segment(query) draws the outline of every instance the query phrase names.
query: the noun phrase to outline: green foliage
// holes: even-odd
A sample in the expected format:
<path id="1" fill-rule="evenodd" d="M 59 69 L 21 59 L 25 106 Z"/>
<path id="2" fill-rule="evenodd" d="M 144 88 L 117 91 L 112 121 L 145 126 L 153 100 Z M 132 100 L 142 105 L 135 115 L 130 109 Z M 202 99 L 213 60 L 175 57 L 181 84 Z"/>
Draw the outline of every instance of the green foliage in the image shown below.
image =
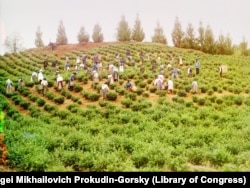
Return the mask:
<path id="1" fill-rule="evenodd" d="M 107 99 L 113 101 L 115 101 L 116 100 L 118 96 L 116 92 L 111 91 L 107 93 Z"/>
<path id="2" fill-rule="evenodd" d="M 63 104 L 65 100 L 66 99 L 62 96 L 57 96 L 53 98 L 54 102 L 58 104 Z"/>
<path id="3" fill-rule="evenodd" d="M 101 30 L 102 30 L 100 25 L 99 24 L 95 24 L 94 27 L 92 36 L 93 42 L 98 43 L 103 42 L 104 38 L 102 33 Z"/>
<path id="4" fill-rule="evenodd" d="M 39 106 L 43 106 L 46 102 L 46 101 L 40 98 L 39 97 L 36 101 L 38 105 Z"/>
<path id="5" fill-rule="evenodd" d="M 182 27 L 180 22 L 177 16 L 175 19 L 175 22 L 173 30 L 171 34 L 173 43 L 175 47 L 182 47 L 182 41 L 184 36 L 184 32 L 182 31 Z"/>
<path id="6" fill-rule="evenodd" d="M 92 101 L 98 101 L 100 97 L 100 94 L 89 92 L 83 91 L 82 94 L 84 97 L 85 98 Z"/>
<path id="7" fill-rule="evenodd" d="M 134 27 L 132 33 L 132 40 L 134 41 L 141 42 L 143 41 L 145 37 L 145 33 L 144 33 L 142 28 L 141 26 L 141 22 L 139 18 L 139 15 L 137 15 L 137 17 L 135 21 Z"/>
<path id="8" fill-rule="evenodd" d="M 66 34 L 64 25 L 62 20 L 61 20 L 58 27 L 58 31 L 57 35 L 56 42 L 58 45 L 64 45 L 68 44 L 68 40 Z"/>
<path id="9" fill-rule="evenodd" d="M 133 103 L 133 101 L 129 98 L 125 98 L 121 100 L 121 103 L 124 107 L 129 108 Z"/>
<path id="10" fill-rule="evenodd" d="M 85 43 L 89 42 L 89 34 L 86 32 L 84 27 L 82 25 L 81 27 L 77 37 L 79 44 Z"/>
<path id="11" fill-rule="evenodd" d="M 117 37 L 116 35 L 117 41 L 130 41 L 131 39 L 131 32 L 129 26 L 128 27 L 128 22 L 126 20 L 124 15 L 123 17 L 122 15 L 121 20 L 118 25 L 117 32 Z"/>
<path id="12" fill-rule="evenodd" d="M 163 29 L 160 25 L 160 23 L 158 22 L 156 27 L 154 31 L 155 32 L 153 37 L 152 38 L 152 42 L 155 43 L 167 44 L 167 40 L 164 34 Z"/>
<path id="13" fill-rule="evenodd" d="M 42 39 L 42 33 L 40 29 L 40 25 L 37 29 L 35 43 L 36 47 L 43 47 L 44 45 L 44 43 Z"/>
<path id="14" fill-rule="evenodd" d="M 90 58 L 96 51 L 101 54 L 104 66 L 113 61 L 115 53 L 124 54 L 129 48 L 136 63 L 132 68 L 129 62 L 123 73 L 119 74 L 119 81 L 110 86 L 111 98 L 114 100 L 100 100 L 100 92 L 101 82 L 93 87 L 82 83 L 92 79 L 91 75 L 79 70 L 75 84 L 83 88 L 77 92 L 63 88 L 60 92 L 51 87 L 44 97 L 38 94 L 36 90 L 38 83 L 34 81 L 35 88 L 27 86 L 8 95 L 4 94 L 6 89 L 4 85 L 0 85 L 0 100 L 5 112 L 5 142 L 9 152 L 8 161 L 8 167 L 13 168 L 17 171 L 130 171 L 192 171 L 210 169 L 217 171 L 225 170 L 230 171 L 239 170 L 237 171 L 248 170 L 250 162 L 249 145 L 249 109 L 248 83 L 249 71 L 248 66 L 249 58 L 238 56 L 213 56 L 192 50 L 185 50 L 154 44 L 130 44 L 101 46 L 96 49 L 87 49 L 80 51 L 73 51 L 65 53 L 71 61 L 75 61 L 75 56 L 84 53 Z M 167 62 L 170 52 L 175 57 L 182 55 L 184 63 L 180 77 L 174 80 L 175 88 L 174 93 L 166 95 L 166 91 L 157 91 L 152 82 L 158 72 L 152 74 L 150 61 L 145 57 L 145 72 L 140 74 L 139 65 L 140 59 L 138 55 L 140 51 L 150 54 L 150 60 L 160 55 L 162 62 Z M 56 56 L 31 52 L 0 56 L 1 62 L 0 81 L 4 83 L 7 77 L 17 82 L 17 75 L 27 80 L 30 78 L 30 71 L 41 65 L 45 57 L 52 61 Z M 192 78 L 186 77 L 185 70 L 188 64 L 193 65 L 192 61 L 198 57 L 202 64 L 201 74 L 195 75 L 202 93 L 183 95 L 189 91 Z M 218 78 L 217 68 L 217 61 L 228 65 L 228 71 L 222 78 Z M 138 89 L 133 92 L 128 92 L 124 87 L 125 79 L 131 79 Z M 46 74 L 54 74 L 54 69 L 49 67 L 45 70 Z M 101 74 L 102 80 L 108 76 L 105 68 Z M 64 62 L 64 56 L 58 57 L 61 66 Z M 71 72 L 62 72 L 63 77 L 68 77 Z M 50 76 L 48 80 L 55 80 L 54 76 Z M 171 75 L 165 70 L 166 78 Z M 91 57 L 87 63 L 91 67 Z M 241 75 L 245 75 L 243 81 Z"/>

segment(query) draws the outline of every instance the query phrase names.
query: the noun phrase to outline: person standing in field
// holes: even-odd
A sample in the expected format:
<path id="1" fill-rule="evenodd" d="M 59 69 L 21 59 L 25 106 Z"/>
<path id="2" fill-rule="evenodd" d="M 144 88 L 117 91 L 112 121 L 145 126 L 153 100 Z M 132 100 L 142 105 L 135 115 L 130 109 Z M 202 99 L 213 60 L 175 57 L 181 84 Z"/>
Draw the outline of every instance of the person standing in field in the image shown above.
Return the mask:
<path id="1" fill-rule="evenodd" d="M 188 66 L 187 73 L 188 77 L 192 77 L 192 70 L 191 66 Z"/>
<path id="2" fill-rule="evenodd" d="M 128 91 L 132 91 L 132 84 L 130 80 L 127 80 L 127 84 L 126 82 L 125 87 Z"/>
<path id="3" fill-rule="evenodd" d="M 6 84 L 6 94 L 8 94 L 12 93 L 13 89 L 13 82 L 9 79 L 7 79 Z"/>
<path id="4" fill-rule="evenodd" d="M 48 85 L 48 80 L 47 82 L 46 78 L 43 78 L 42 82 L 41 80 L 42 89 L 42 93 L 43 97 L 44 95 L 47 91 Z"/>
<path id="5" fill-rule="evenodd" d="M 196 58 L 195 65 L 196 71 L 196 75 L 198 75 L 200 71 L 200 61 L 197 59 Z"/>
<path id="6" fill-rule="evenodd" d="M 63 87 L 63 78 L 59 73 L 57 76 L 57 89 L 60 91 Z"/>
<path id="7" fill-rule="evenodd" d="M 115 83 L 116 82 L 117 82 L 119 78 L 118 69 L 119 68 L 115 67 L 113 69 L 113 74 L 112 75 Z"/>
<path id="8" fill-rule="evenodd" d="M 198 93 L 198 82 L 195 80 L 193 80 L 191 86 L 191 92 L 194 93 Z"/>
<path id="9" fill-rule="evenodd" d="M 70 64 L 68 60 L 66 60 L 65 66 L 65 70 L 68 71 L 70 70 Z"/>
<path id="10" fill-rule="evenodd" d="M 107 94 L 109 90 L 108 83 L 109 82 L 104 82 L 102 85 L 101 90 L 103 99 L 106 99 L 107 98 Z"/>
<path id="11" fill-rule="evenodd" d="M 180 56 L 178 56 L 178 65 L 180 68 L 183 64 L 182 57 Z"/>
<path id="12" fill-rule="evenodd" d="M 69 80 L 68 81 L 68 88 L 69 90 L 73 90 L 75 77 L 76 76 L 76 72 L 73 72 L 70 76 Z"/>
<path id="13" fill-rule="evenodd" d="M 131 59 L 131 53 L 129 49 L 128 51 L 127 49 L 126 54 L 128 61 L 132 60 Z"/>
<path id="14" fill-rule="evenodd" d="M 42 71 L 43 70 L 39 70 L 38 77 L 38 82 L 41 83 L 41 82 L 44 78 Z"/>
<path id="15" fill-rule="evenodd" d="M 33 71 L 31 75 L 31 80 L 30 78 L 31 82 L 32 82 L 36 81 L 35 80 L 38 76 L 37 72 L 35 71 Z"/>
<path id="16" fill-rule="evenodd" d="M 222 70 L 222 65 L 219 65 L 219 76 L 222 77 L 223 69 Z"/>
<path id="17" fill-rule="evenodd" d="M 173 94 L 173 90 L 174 84 L 172 80 L 171 79 L 170 77 L 167 81 L 167 90 L 168 94 Z"/>
<path id="18" fill-rule="evenodd" d="M 158 76 L 154 81 L 154 85 L 156 86 L 158 92 L 159 91 L 163 89 L 162 84 L 163 86 L 163 80 Z"/>
<path id="19" fill-rule="evenodd" d="M 108 79 L 107 84 L 110 85 L 114 83 L 113 75 L 112 74 L 108 74 Z"/>
<path id="20" fill-rule="evenodd" d="M 25 86 L 25 84 L 22 78 L 19 78 L 18 81 L 17 89 L 20 89 Z"/>

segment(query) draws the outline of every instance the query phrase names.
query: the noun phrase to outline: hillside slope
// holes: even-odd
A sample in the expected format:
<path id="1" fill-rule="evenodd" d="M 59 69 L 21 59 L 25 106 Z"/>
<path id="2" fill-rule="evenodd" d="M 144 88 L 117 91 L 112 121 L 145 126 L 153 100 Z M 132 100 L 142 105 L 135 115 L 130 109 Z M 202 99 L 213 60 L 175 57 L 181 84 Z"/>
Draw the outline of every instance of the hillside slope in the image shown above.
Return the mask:
<path id="1" fill-rule="evenodd" d="M 105 43 L 97 44 L 90 43 L 83 45 L 71 45 L 59 46 L 54 50 L 47 48 L 33 49 L 17 54 L 8 54 L 0 57 L 1 102 L 4 107 L 6 115 L 5 130 L 5 140 L 8 150 L 8 168 L 14 168 L 23 171 L 233 171 L 248 171 L 250 164 L 250 143 L 249 139 L 250 129 L 248 123 L 250 119 L 249 112 L 250 99 L 249 95 L 250 87 L 248 83 L 250 70 L 248 57 L 211 55 L 188 49 L 180 49 L 158 44 L 146 43 Z M 67 80 L 74 70 L 76 57 L 84 54 L 88 57 L 86 63 L 89 67 L 93 67 L 93 57 L 97 52 L 104 68 L 99 71 L 99 82 L 93 85 L 93 77 L 86 69 L 77 71 L 74 87 L 72 91 L 67 88 Z M 119 53 L 119 58 L 126 58 L 124 72 L 119 72 L 119 81 L 109 85 L 110 89 L 108 100 L 103 100 L 100 92 L 101 84 L 108 79 L 108 67 L 110 63 L 119 66 L 116 58 Z M 36 79 L 33 83 L 30 79 L 32 71 L 37 71 L 43 68 L 43 73 L 49 83 L 48 91 L 43 95 L 38 91 L 39 84 Z M 165 88 L 158 92 L 153 80 L 161 73 L 165 74 L 165 84 L 168 78 L 173 79 L 174 85 L 173 93 L 169 94 Z M 57 91 L 55 68 L 51 65 L 54 60 L 58 62 L 59 70 L 64 79 L 64 87 L 61 91 Z M 180 68 L 180 75 L 174 79 L 167 67 L 170 62 L 173 68 L 178 68 L 178 57 L 182 57 L 183 64 Z M 10 95 L 6 93 L 5 81 L 10 78 L 16 88 Z M 124 86 L 128 78 L 138 88 L 133 92 L 127 91 Z M 198 81 L 200 93 L 190 93 L 191 84 L 194 79 Z M 218 71 L 218 64 L 226 65 L 228 69 L 221 78 Z M 194 62 L 197 58 L 201 63 L 199 75 L 195 73 Z M 69 72 L 65 70 L 65 59 L 67 55 L 71 64 Z M 187 76 L 187 69 L 190 65 L 193 69 L 192 77 Z M 18 88 L 18 78 L 23 78 L 25 85 Z M 129 49 L 131 53 L 132 60 L 127 59 L 126 54 Z M 139 55 L 142 51 L 144 55 L 143 62 Z M 152 60 L 156 60 L 156 66 L 152 66 Z M 48 61 L 48 66 L 44 68 L 44 61 Z M 164 65 L 163 72 L 159 65 Z M 141 72 L 143 66 L 145 71 Z"/>

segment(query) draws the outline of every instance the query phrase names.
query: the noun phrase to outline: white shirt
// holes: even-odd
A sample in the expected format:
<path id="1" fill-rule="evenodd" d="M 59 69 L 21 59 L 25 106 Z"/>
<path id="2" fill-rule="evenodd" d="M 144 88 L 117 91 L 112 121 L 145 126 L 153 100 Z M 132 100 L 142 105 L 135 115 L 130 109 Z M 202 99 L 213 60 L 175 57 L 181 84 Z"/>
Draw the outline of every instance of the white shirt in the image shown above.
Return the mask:
<path id="1" fill-rule="evenodd" d="M 41 85 L 46 86 L 48 86 L 48 84 L 47 80 L 42 80 Z"/>
<path id="2" fill-rule="evenodd" d="M 38 80 L 43 80 L 44 77 L 43 76 L 42 72 L 39 72 L 38 75 Z"/>
<path id="3" fill-rule="evenodd" d="M 193 87 L 198 87 L 198 85 L 197 81 L 193 81 L 192 84 Z"/>
<path id="4" fill-rule="evenodd" d="M 94 72 L 93 77 L 93 79 L 98 79 L 99 75 L 98 72 Z"/>
<path id="5" fill-rule="evenodd" d="M 162 80 L 163 82 L 164 80 L 164 76 L 162 75 L 158 75 L 158 78 Z"/>
<path id="6" fill-rule="evenodd" d="M 36 76 L 36 78 L 38 74 L 36 72 L 32 72 L 32 76 Z"/>
<path id="7" fill-rule="evenodd" d="M 158 85 L 157 84 L 159 80 L 162 84 L 163 82 L 164 81 L 159 78 L 157 78 L 156 80 L 155 78 L 154 85 Z"/>
<path id="8" fill-rule="evenodd" d="M 12 82 L 9 78 L 8 80 L 7 78 L 6 85 L 8 85 L 12 84 Z"/>
<path id="9" fill-rule="evenodd" d="M 102 90 L 107 89 L 109 89 L 108 85 L 104 83 L 103 85 L 102 83 Z"/>
<path id="10" fill-rule="evenodd" d="M 62 81 L 63 81 L 63 77 L 62 76 L 58 76 L 57 78 L 57 82 Z"/>
<path id="11" fill-rule="evenodd" d="M 168 82 L 168 89 L 172 89 L 173 91 L 173 81 L 172 80 L 168 80 L 167 84 Z"/>

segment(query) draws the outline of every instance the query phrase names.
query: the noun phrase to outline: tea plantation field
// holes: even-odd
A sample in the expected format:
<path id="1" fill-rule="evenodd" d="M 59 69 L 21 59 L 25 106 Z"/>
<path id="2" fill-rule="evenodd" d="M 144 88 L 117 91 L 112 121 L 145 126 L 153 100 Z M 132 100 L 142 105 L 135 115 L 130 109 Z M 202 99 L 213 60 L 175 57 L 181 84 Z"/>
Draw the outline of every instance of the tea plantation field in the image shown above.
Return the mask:
<path id="1" fill-rule="evenodd" d="M 70 50 L 60 51 L 60 48 L 52 51 L 44 48 L 29 50 L 16 54 L 6 54 L 0 57 L 0 99 L 5 115 L 5 137 L 4 141 L 8 149 L 7 170 L 24 171 L 135 171 L 250 171 L 250 84 L 250 58 L 241 56 L 211 55 L 197 51 L 177 48 L 151 43 L 127 43 L 125 44 L 110 44 L 89 48 L 81 47 Z M 67 81 L 74 70 L 76 57 L 86 53 L 87 58 L 86 63 L 90 68 L 93 64 L 93 55 L 98 53 L 104 69 L 98 71 L 99 75 L 99 82 L 94 85 L 92 75 L 85 70 L 77 70 L 75 84 L 72 91 L 67 88 Z M 160 65 L 164 65 L 163 72 L 166 81 L 172 74 L 166 67 L 170 63 L 173 68 L 178 68 L 178 57 L 182 57 L 183 65 L 179 67 L 179 77 L 173 78 L 174 88 L 173 93 L 169 94 L 166 89 L 158 91 L 153 81 L 160 73 Z M 103 100 L 100 91 L 102 83 L 106 81 L 109 73 L 107 68 L 110 63 L 119 66 L 118 56 L 126 60 L 123 72 L 119 72 L 119 80 L 110 85 L 107 100 Z M 49 82 L 48 89 L 44 96 L 38 92 L 39 84 L 38 80 L 31 82 L 31 73 L 43 69 L 43 74 Z M 51 65 L 54 60 L 58 62 L 59 70 L 64 79 L 64 85 L 63 90 L 57 91 L 55 68 Z M 7 79 L 12 80 L 15 90 L 11 93 L 6 93 L 5 83 Z M 191 84 L 194 79 L 198 81 L 200 93 L 190 93 Z M 136 90 L 132 92 L 126 90 L 124 86 L 128 78 L 136 86 Z M 218 71 L 219 64 L 227 66 L 227 71 L 221 78 Z M 201 62 L 200 72 L 196 76 L 194 63 L 197 58 Z M 67 55 L 71 64 L 69 72 L 65 70 L 65 59 Z M 188 65 L 192 67 L 193 77 L 188 77 L 187 72 Z M 18 87 L 18 78 L 23 78 L 24 86 Z M 127 49 L 131 52 L 131 60 L 127 59 L 126 54 Z M 152 59 L 156 60 L 156 66 L 154 70 L 152 63 Z M 144 56 L 143 62 L 139 55 L 142 51 Z M 44 61 L 48 61 L 48 66 L 43 68 Z M 140 69 L 144 66 L 144 72 Z"/>

